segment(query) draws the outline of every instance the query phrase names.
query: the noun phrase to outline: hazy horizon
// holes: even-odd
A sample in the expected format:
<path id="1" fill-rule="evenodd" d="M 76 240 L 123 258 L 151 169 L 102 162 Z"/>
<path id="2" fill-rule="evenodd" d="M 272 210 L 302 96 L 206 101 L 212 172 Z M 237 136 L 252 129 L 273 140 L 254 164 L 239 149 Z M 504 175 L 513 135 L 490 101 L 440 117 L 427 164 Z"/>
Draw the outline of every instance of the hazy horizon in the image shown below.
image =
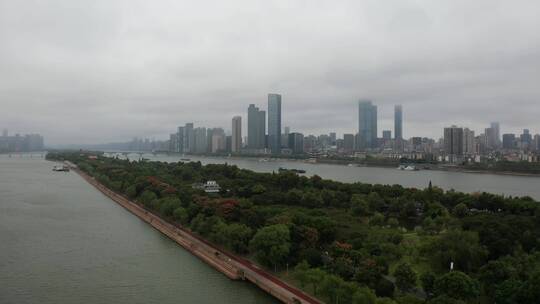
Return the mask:
<path id="1" fill-rule="evenodd" d="M 405 137 L 418 136 L 440 138 L 443 127 L 454 124 L 471 128 L 479 133 L 493 121 L 501 122 L 501 133 L 519 133 L 525 127 L 538 134 L 540 57 L 540 20 L 537 16 L 540 6 L 537 1 L 369 1 L 297 1 L 235 1 L 234 5 L 217 1 L 199 1 L 195 3 L 180 1 L 52 1 L 40 2 L 0 0 L 0 130 L 6 128 L 12 133 L 41 133 L 47 145 L 92 144 L 128 141 L 134 137 L 165 139 L 180 125 L 193 121 L 197 126 L 230 128 L 232 116 L 242 115 L 244 136 L 248 105 L 252 103 L 266 110 L 268 93 L 282 94 L 283 125 L 305 134 L 339 133 L 357 133 L 358 99 L 371 99 L 378 106 L 379 130 L 393 130 L 393 104 L 403 104 Z"/>

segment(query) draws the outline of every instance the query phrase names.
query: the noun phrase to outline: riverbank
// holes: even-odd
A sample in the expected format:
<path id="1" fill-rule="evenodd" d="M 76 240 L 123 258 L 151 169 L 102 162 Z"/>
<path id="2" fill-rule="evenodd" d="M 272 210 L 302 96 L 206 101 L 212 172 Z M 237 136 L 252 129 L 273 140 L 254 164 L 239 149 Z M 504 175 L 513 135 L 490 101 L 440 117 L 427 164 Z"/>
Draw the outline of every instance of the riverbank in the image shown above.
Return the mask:
<path id="1" fill-rule="evenodd" d="M 173 240 L 206 263 L 222 273 L 232 280 L 245 280 L 249 281 L 284 303 L 322 303 L 298 289 L 286 283 L 255 265 L 249 261 L 220 249 L 182 227 L 169 223 L 136 203 L 129 200 L 123 196 L 107 188 L 90 176 L 79 170 L 72 164 L 70 164 L 74 172 L 78 173 L 82 178 L 112 200 L 126 209 L 154 228 Z"/>

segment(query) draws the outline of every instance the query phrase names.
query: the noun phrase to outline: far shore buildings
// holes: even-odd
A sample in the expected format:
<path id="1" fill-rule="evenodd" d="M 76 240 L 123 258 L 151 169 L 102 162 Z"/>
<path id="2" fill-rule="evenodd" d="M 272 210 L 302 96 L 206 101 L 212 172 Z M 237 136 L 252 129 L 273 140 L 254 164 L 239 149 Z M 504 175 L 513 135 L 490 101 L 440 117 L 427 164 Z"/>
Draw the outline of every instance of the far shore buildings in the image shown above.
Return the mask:
<path id="1" fill-rule="evenodd" d="M 168 150 L 180 153 L 215 154 L 231 154 L 258 155 L 265 157 L 276 155 L 288 155 L 301 156 L 307 159 L 320 158 L 356 158 L 360 157 L 383 158 L 398 160 L 408 159 L 434 162 L 459 163 L 505 160 L 510 161 L 534 161 L 540 158 L 540 134 L 532 134 L 529 129 L 523 129 L 522 134 L 502 133 L 500 122 L 492 122 L 477 135 L 471 128 L 454 126 L 444 128 L 442 137 L 438 139 L 416 136 L 404 137 L 403 105 L 397 103 L 393 107 L 393 129 L 385 128 L 379 135 L 378 114 L 378 107 L 372 100 L 362 99 L 357 101 L 358 109 L 358 130 L 344 130 L 341 136 L 332 130 L 322 134 L 306 134 L 297 129 L 282 125 L 282 95 L 270 92 L 267 96 L 267 112 L 255 104 L 248 104 L 246 120 L 239 116 L 232 117 L 230 129 L 195 127 L 192 122 L 178 128 L 176 133 L 171 134 L 167 143 Z M 144 146 L 154 146 L 145 142 Z M 320 121 L 321 128 L 325 123 Z"/>
<path id="2" fill-rule="evenodd" d="M 23 135 L 17 134 L 10 136 L 8 130 L 4 129 L 0 138 L 0 152 L 23 152 L 44 151 L 44 138 L 39 134 L 27 134 Z"/>

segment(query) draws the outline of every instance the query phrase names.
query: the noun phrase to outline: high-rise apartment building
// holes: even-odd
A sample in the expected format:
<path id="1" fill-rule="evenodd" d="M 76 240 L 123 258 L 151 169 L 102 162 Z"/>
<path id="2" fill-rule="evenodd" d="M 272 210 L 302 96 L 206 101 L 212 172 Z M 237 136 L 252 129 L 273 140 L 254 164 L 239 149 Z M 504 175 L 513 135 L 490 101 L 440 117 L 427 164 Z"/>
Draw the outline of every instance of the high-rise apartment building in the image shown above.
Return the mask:
<path id="1" fill-rule="evenodd" d="M 514 134 L 503 134 L 502 136 L 503 140 L 502 143 L 503 149 L 515 149 L 516 147 L 516 135 Z"/>
<path id="2" fill-rule="evenodd" d="M 248 134 L 247 145 L 250 150 L 260 150 L 265 148 L 266 144 L 266 112 L 261 110 L 253 104 L 250 104 L 248 108 L 248 128 L 247 132 Z"/>
<path id="3" fill-rule="evenodd" d="M 183 153 L 184 151 L 184 127 L 180 126 L 177 128 L 176 137 L 176 144 L 173 148 L 175 153 L 176 152 L 179 153 Z"/>
<path id="4" fill-rule="evenodd" d="M 403 114 L 402 105 L 395 105 L 394 110 L 394 135 L 396 140 L 400 140 L 403 139 Z"/>
<path id="5" fill-rule="evenodd" d="M 377 106 L 373 105 L 371 101 L 364 101 L 362 100 L 358 102 L 359 108 L 359 125 L 358 132 L 361 142 L 356 146 L 361 149 L 372 148 L 376 148 L 377 140 Z"/>
<path id="6" fill-rule="evenodd" d="M 491 122 L 490 127 L 493 131 L 492 132 L 492 139 L 490 139 L 494 144 L 495 148 L 499 148 L 501 144 L 500 125 L 500 123 L 498 122 Z"/>
<path id="7" fill-rule="evenodd" d="M 464 129 L 463 130 L 463 153 L 467 155 L 471 155 L 475 154 L 476 147 L 475 142 L 475 133 L 474 131 L 467 128 L 466 128 Z"/>
<path id="8" fill-rule="evenodd" d="M 183 152 L 186 153 L 190 153 L 194 152 L 195 145 L 194 130 L 194 124 L 192 123 L 186 123 L 183 129 Z"/>
<path id="9" fill-rule="evenodd" d="M 268 94 L 268 125 L 269 147 L 272 154 L 279 154 L 281 151 L 281 95 L 277 94 Z"/>
<path id="10" fill-rule="evenodd" d="M 391 130 L 384 130 L 382 131 L 383 136 L 383 140 L 387 141 L 391 140 L 392 137 L 391 132 L 392 134 Z"/>
<path id="11" fill-rule="evenodd" d="M 232 118 L 232 125 L 231 146 L 231 152 L 236 153 L 237 153 L 241 152 L 242 144 L 242 123 L 241 118 L 240 116 L 236 116 Z"/>
<path id="12" fill-rule="evenodd" d="M 197 128 L 193 129 L 193 138 L 194 143 L 193 147 L 192 152 L 197 153 L 207 153 L 208 151 L 208 145 L 207 132 L 206 128 L 202 127 Z"/>
<path id="13" fill-rule="evenodd" d="M 352 152 L 354 150 L 355 146 L 355 136 L 352 134 L 344 134 L 343 139 L 343 147 L 344 151 L 348 152 Z"/>
<path id="14" fill-rule="evenodd" d="M 444 150 L 447 156 L 449 156 L 451 161 L 454 161 L 458 157 L 463 156 L 463 128 L 461 128 L 456 126 L 452 126 L 444 129 Z"/>
<path id="15" fill-rule="evenodd" d="M 304 153 L 304 138 L 303 134 L 294 132 L 289 134 L 288 137 L 289 140 L 288 145 L 291 150 L 293 154 L 300 154 Z"/>

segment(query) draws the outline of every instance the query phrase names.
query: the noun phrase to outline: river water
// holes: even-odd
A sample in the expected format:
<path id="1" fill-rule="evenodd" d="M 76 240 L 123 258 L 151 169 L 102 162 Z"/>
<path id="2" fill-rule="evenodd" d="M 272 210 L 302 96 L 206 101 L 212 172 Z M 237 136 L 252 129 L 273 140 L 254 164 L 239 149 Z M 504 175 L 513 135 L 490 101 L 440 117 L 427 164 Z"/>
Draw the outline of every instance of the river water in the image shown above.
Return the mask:
<path id="1" fill-rule="evenodd" d="M 232 281 L 202 262 L 175 243 L 100 193 L 74 173 L 51 172 L 53 164 L 38 157 L 0 155 L 0 303 L 38 303 L 42 304 L 53 303 L 130 303 L 277 303 L 274 299 L 249 283 Z"/>
<path id="2" fill-rule="evenodd" d="M 238 165 L 239 167 L 260 172 L 277 172 L 280 167 L 291 169 L 304 169 L 307 176 L 318 175 L 324 178 L 345 182 L 360 182 L 376 184 L 399 184 L 407 187 L 426 188 L 431 180 L 433 185 L 448 190 L 453 189 L 464 192 L 486 192 L 516 196 L 530 196 L 540 201 L 540 177 L 534 176 L 518 176 L 481 173 L 469 173 L 431 170 L 409 171 L 404 171 L 393 168 L 365 167 L 350 167 L 342 165 L 318 164 L 313 164 L 297 161 L 273 160 L 266 161 L 250 158 L 234 158 L 200 157 L 186 156 L 192 161 L 200 161 L 204 164 L 215 163 L 226 163 Z M 143 154 L 143 157 L 152 160 L 170 162 L 180 161 L 181 156 Z M 129 159 L 138 159 L 140 154 L 128 154 Z"/>

